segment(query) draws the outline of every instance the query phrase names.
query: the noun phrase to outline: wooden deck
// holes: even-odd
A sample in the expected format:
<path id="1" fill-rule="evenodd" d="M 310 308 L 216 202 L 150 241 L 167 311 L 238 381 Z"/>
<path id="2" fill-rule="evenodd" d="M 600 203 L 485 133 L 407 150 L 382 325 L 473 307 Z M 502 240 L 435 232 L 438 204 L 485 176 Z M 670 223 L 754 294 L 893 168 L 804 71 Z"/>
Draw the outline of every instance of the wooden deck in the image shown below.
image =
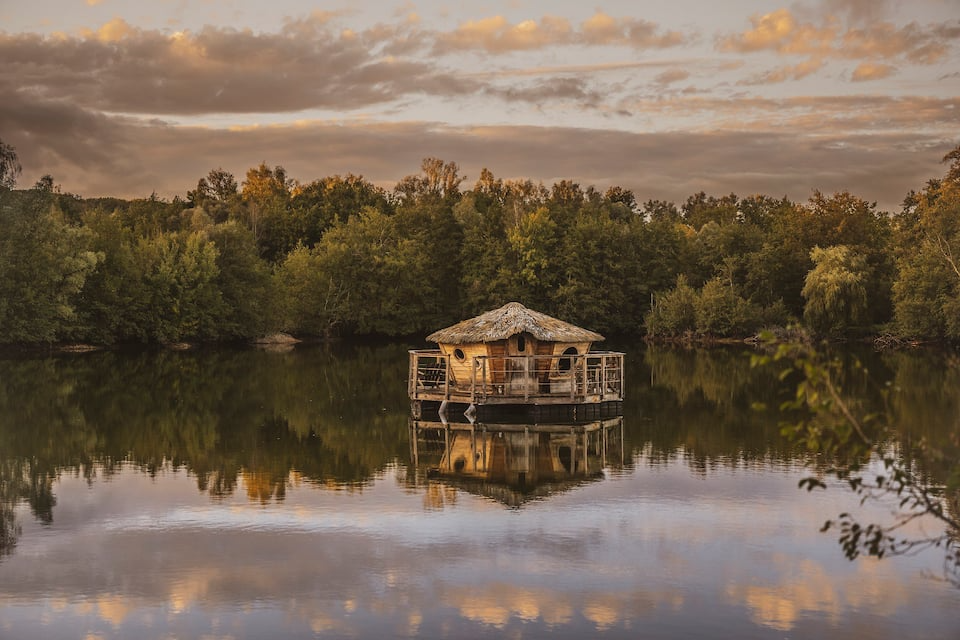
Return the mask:
<path id="1" fill-rule="evenodd" d="M 469 379 L 457 379 L 453 373 L 449 356 L 438 350 L 410 350 L 409 355 L 408 393 L 411 401 L 453 402 L 478 407 L 490 405 L 577 405 L 619 402 L 623 400 L 623 353 L 602 351 L 579 355 L 473 356 Z"/>

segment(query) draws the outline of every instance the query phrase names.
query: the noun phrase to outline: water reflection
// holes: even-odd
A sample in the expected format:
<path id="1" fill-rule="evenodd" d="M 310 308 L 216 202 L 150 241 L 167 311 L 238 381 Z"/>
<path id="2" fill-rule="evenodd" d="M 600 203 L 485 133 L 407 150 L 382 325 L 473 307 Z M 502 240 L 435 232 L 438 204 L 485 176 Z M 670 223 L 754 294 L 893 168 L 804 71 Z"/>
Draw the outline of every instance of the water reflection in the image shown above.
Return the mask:
<path id="1" fill-rule="evenodd" d="M 224 350 L 168 353 L 108 353 L 52 358 L 0 359 L 0 575 L 0 637 L 97 638 L 234 637 L 538 637 L 543 635 L 629 637 L 708 637 L 719 627 L 730 637 L 954 638 L 960 595 L 929 577 L 941 568 L 935 557 L 846 563 L 832 537 L 817 532 L 824 518 L 858 506 L 844 490 L 815 495 L 796 490 L 807 456 L 780 441 L 778 415 L 753 411 L 756 400 L 774 407 L 788 390 L 772 372 L 751 369 L 746 350 L 669 350 L 629 348 L 625 416 L 622 421 L 542 430 L 519 427 L 409 424 L 406 391 L 406 344 L 330 348 L 300 347 L 284 353 Z M 901 427 L 894 449 L 909 457 L 922 439 L 953 451 L 960 423 L 960 364 L 942 353 L 859 354 L 882 385 L 890 381 L 889 403 Z M 883 393 L 851 377 L 846 388 L 864 410 L 882 407 Z M 932 479 L 944 479 L 948 460 L 913 460 Z"/>
<path id="2" fill-rule="evenodd" d="M 605 468 L 622 469 L 624 456 L 623 417 L 573 424 L 447 423 L 410 420 L 411 457 L 414 468 L 426 478 L 428 496 L 435 497 L 434 507 L 440 507 L 454 499 L 446 487 L 454 486 L 514 507 L 533 499 L 542 498 L 603 477 Z M 441 486 L 435 486 L 429 478 L 439 478 Z"/>

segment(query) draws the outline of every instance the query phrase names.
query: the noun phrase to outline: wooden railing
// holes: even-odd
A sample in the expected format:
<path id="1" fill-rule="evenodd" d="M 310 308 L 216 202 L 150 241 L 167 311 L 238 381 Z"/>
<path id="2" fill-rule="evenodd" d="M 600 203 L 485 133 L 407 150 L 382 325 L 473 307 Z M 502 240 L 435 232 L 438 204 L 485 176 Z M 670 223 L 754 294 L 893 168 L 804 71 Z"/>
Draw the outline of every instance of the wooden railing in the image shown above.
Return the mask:
<path id="1" fill-rule="evenodd" d="M 410 352 L 410 365 L 408 391 L 411 398 L 438 398 L 475 403 L 512 401 L 525 403 L 535 401 L 539 398 L 568 399 L 570 403 L 623 400 L 623 369 L 624 354 L 619 352 L 593 352 L 575 355 L 474 356 L 470 365 L 458 367 L 459 372 L 470 371 L 469 378 L 465 380 L 455 378 L 449 357 L 438 350 L 416 350 Z"/>

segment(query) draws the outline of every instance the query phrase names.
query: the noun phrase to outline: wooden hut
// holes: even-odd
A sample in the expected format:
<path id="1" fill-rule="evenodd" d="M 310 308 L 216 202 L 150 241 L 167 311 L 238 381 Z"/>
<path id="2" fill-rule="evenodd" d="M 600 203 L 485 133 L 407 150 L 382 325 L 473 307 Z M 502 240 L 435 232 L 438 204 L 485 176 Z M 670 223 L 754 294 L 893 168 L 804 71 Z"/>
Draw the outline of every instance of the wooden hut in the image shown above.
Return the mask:
<path id="1" fill-rule="evenodd" d="M 499 308 L 432 333 L 427 339 L 438 344 L 438 350 L 411 350 L 409 389 L 415 413 L 421 401 L 457 402 L 476 407 L 490 405 L 586 405 L 622 401 L 623 353 L 592 351 L 593 344 L 605 340 L 602 335 L 527 308 L 515 301 Z"/>

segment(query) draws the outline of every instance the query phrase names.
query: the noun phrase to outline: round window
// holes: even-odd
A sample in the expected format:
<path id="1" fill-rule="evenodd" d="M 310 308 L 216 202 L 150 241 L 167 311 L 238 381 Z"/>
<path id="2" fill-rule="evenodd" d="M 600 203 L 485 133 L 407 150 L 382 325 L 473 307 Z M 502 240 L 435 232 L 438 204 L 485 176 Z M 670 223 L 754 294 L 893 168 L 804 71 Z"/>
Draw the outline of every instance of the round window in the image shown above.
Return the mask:
<path id="1" fill-rule="evenodd" d="M 456 348 L 453 353 L 454 356 L 457 360 L 462 362 L 465 358 L 465 355 L 462 349 L 458 348 Z"/>
<path id="2" fill-rule="evenodd" d="M 574 347 L 570 347 L 565 350 L 562 355 L 566 357 L 561 357 L 558 363 L 558 369 L 561 371 L 569 371 L 572 367 L 572 360 L 571 356 L 578 356 L 578 350 Z"/>

